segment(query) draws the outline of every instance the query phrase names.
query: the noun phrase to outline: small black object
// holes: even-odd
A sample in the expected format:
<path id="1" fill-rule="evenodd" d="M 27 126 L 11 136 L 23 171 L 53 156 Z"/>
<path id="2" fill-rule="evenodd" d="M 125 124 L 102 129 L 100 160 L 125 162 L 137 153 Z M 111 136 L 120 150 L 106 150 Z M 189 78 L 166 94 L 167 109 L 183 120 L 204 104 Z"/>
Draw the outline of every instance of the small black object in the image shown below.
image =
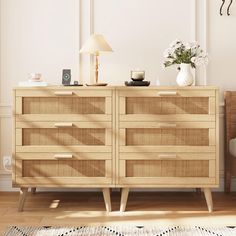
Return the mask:
<path id="1" fill-rule="evenodd" d="M 70 85 L 71 79 L 71 70 L 69 69 L 63 69 L 62 76 L 62 84 L 65 85 Z"/>
<path id="2" fill-rule="evenodd" d="M 149 86 L 150 85 L 150 81 L 125 81 L 125 85 L 128 86 Z"/>
<path id="3" fill-rule="evenodd" d="M 131 79 L 131 80 L 136 81 L 143 81 L 145 79 L 143 78 L 134 78 L 136 79 L 132 78 Z"/>

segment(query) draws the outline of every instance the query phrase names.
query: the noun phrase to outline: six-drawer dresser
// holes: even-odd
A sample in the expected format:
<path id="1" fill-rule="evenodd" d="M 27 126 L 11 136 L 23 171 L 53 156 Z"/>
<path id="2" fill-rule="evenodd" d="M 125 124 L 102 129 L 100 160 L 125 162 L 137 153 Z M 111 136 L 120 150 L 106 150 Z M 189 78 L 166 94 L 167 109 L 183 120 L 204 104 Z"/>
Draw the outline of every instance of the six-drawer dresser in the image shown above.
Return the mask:
<path id="1" fill-rule="evenodd" d="M 58 87 L 26 88 L 22 87 L 14 89 L 13 167 L 13 186 L 21 188 L 20 192 L 19 211 L 22 211 L 29 187 L 34 191 L 36 187 L 91 188 L 102 188 L 107 211 L 111 211 L 110 188 L 122 188 L 120 211 L 125 210 L 130 188 L 203 188 L 209 211 L 213 210 L 212 198 L 210 189 L 219 185 L 219 150 L 218 89 L 214 87 L 117 87 Z"/>

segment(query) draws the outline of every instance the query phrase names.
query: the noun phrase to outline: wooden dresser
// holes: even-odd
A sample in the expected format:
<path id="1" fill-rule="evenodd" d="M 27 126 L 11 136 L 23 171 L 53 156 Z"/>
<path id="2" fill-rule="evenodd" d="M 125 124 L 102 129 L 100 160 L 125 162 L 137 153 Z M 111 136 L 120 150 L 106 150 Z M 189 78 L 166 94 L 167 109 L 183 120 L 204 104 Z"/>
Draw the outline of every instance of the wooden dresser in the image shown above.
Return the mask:
<path id="1" fill-rule="evenodd" d="M 203 188 L 208 205 L 209 212 L 213 210 L 212 198 L 210 188 L 219 186 L 219 143 L 218 96 L 218 89 L 207 87 L 169 87 L 165 88 L 161 87 L 151 87 L 146 89 L 140 88 L 136 88 L 130 89 L 126 88 L 117 90 L 117 98 L 118 110 L 117 124 L 119 132 L 119 136 L 117 152 L 118 172 L 117 186 L 123 187 L 121 201 L 121 211 L 125 210 L 128 194 L 130 188 L 148 188 L 152 187 L 169 188 Z"/>
<path id="2" fill-rule="evenodd" d="M 103 89 L 95 89 L 83 88 L 77 89 L 62 87 L 47 87 L 45 88 L 18 88 L 14 90 L 15 111 L 13 147 L 13 171 L 13 186 L 21 187 L 19 209 L 21 211 L 23 207 L 28 188 L 43 187 L 54 187 L 89 188 L 91 187 L 102 188 L 107 211 L 111 210 L 109 187 L 114 184 L 114 178 L 113 174 L 115 150 L 113 132 L 115 123 L 113 118 L 115 118 L 112 104 L 115 100 L 114 89 L 107 88 Z"/>
<path id="3" fill-rule="evenodd" d="M 90 187 L 102 188 L 107 211 L 111 210 L 109 188 L 117 187 L 122 188 L 121 205 L 121 211 L 125 210 L 130 188 L 203 188 L 210 212 L 213 208 L 210 188 L 219 186 L 219 148 L 218 91 L 215 87 L 130 87 L 83 87 L 73 88 L 60 87 L 34 88 L 18 88 L 14 90 L 15 110 L 13 149 L 13 185 L 21 188 L 19 210 L 22 210 L 28 188 L 43 187 L 69 187 L 73 188 Z"/>

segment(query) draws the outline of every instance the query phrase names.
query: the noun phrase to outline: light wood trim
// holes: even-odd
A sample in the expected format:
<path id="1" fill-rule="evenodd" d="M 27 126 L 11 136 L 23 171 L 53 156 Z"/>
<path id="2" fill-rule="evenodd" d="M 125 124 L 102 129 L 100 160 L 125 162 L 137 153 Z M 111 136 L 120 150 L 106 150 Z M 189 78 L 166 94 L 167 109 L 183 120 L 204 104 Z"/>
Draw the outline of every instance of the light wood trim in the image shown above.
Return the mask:
<path id="1" fill-rule="evenodd" d="M 177 124 L 175 123 L 159 123 L 159 127 L 162 128 L 177 128 Z"/>
<path id="2" fill-rule="evenodd" d="M 133 187 L 133 184 L 137 186 L 142 184 L 146 184 L 147 186 L 151 185 L 162 186 L 168 187 L 169 185 L 179 187 L 183 187 L 183 185 L 193 186 L 196 185 L 200 186 L 203 185 L 214 185 L 215 183 L 215 178 L 201 177 L 120 177 L 119 180 L 119 184 L 124 184 Z"/>
<path id="3" fill-rule="evenodd" d="M 119 155 L 119 159 L 122 160 L 157 160 L 161 159 L 158 157 L 163 154 L 171 154 L 170 152 L 162 153 L 158 152 L 156 153 L 138 152 L 131 153 L 133 152 L 129 153 L 120 153 Z M 180 152 L 178 153 L 174 153 L 175 156 L 176 154 L 176 159 L 179 160 L 215 160 L 215 154 L 214 152 L 210 153 L 190 153 Z"/>
<path id="4" fill-rule="evenodd" d="M 209 145 L 212 146 L 216 145 L 216 134 L 215 136 L 216 132 L 215 129 L 209 129 Z"/>
<path id="5" fill-rule="evenodd" d="M 126 161 L 124 160 L 120 160 L 119 163 L 119 168 L 120 166 L 119 171 L 119 178 L 125 178 L 126 174 Z"/>
<path id="6" fill-rule="evenodd" d="M 112 144 L 112 129 L 106 129 L 105 132 L 105 145 L 107 146 L 111 146 Z"/>
<path id="7" fill-rule="evenodd" d="M 158 159 L 162 160 L 171 159 L 176 159 L 179 157 L 175 154 L 159 154 L 158 157 Z"/>
<path id="8" fill-rule="evenodd" d="M 15 97 L 15 114 L 21 115 L 23 112 L 23 106 L 22 97 Z"/>
<path id="9" fill-rule="evenodd" d="M 56 91 L 53 93 L 57 96 L 72 96 L 73 95 L 73 91 Z"/>
<path id="10" fill-rule="evenodd" d="M 111 160 L 112 158 L 112 153 L 107 152 L 107 153 L 98 152 L 96 153 L 82 152 L 84 153 L 72 153 L 73 157 L 73 160 Z M 58 155 L 58 153 L 32 153 L 29 152 L 25 153 L 16 153 L 16 160 L 55 160 L 54 155 Z M 63 156 L 63 153 L 62 154 Z"/>
<path id="11" fill-rule="evenodd" d="M 106 160 L 105 162 L 105 166 L 106 178 L 112 178 L 113 177 L 112 174 L 112 161 L 110 160 Z"/>
<path id="12" fill-rule="evenodd" d="M 216 113 L 216 97 L 209 97 L 209 114 L 211 115 L 215 115 Z"/>
<path id="13" fill-rule="evenodd" d="M 126 129 L 120 129 L 119 132 L 119 145 L 121 146 L 125 146 L 126 144 Z"/>
<path id="14" fill-rule="evenodd" d="M 126 98 L 124 97 L 120 97 L 118 98 L 119 100 L 119 114 L 126 114 Z"/>
<path id="15" fill-rule="evenodd" d="M 22 129 L 16 129 L 15 132 L 15 145 L 23 146 L 22 145 Z"/>
<path id="16" fill-rule="evenodd" d="M 215 113 L 216 119 L 215 118 L 216 122 L 215 136 L 216 148 L 216 183 L 218 186 L 219 188 L 219 180 L 220 176 L 219 161 L 220 157 L 219 156 L 219 149 L 220 145 L 219 140 L 219 129 L 220 131 L 219 122 L 219 90 L 217 90 L 215 91 L 216 95 L 216 101 L 215 105 L 216 109 L 215 108 L 216 112 L 216 115 Z"/>
<path id="17" fill-rule="evenodd" d="M 209 89 L 210 90 L 192 89 L 177 89 L 173 87 L 173 89 L 166 89 L 170 92 L 173 90 L 178 93 L 177 94 L 177 96 L 185 97 L 215 97 L 215 90 Z M 163 89 L 150 89 L 148 90 L 144 89 L 141 89 L 137 90 L 132 90 L 134 91 L 126 90 L 120 90 L 120 92 L 119 92 L 121 97 L 156 97 L 161 96 L 157 93 L 163 91 Z M 176 95 L 172 95 L 175 96 L 176 96 Z"/>
<path id="18" fill-rule="evenodd" d="M 12 101 L 13 99 L 12 114 L 13 118 L 12 119 L 12 133 L 11 131 L 12 137 L 12 177 L 11 175 L 13 185 L 16 184 L 16 177 L 15 179 L 16 173 L 16 147 L 15 149 L 16 145 L 16 136 L 15 134 L 16 130 L 15 132 L 16 126 L 16 122 L 15 118 L 16 114 L 16 100 L 15 91 L 14 89 L 12 94 L 13 96 Z"/>
<path id="19" fill-rule="evenodd" d="M 87 152 L 91 152 L 89 153 L 98 152 L 111 152 L 111 146 L 16 146 L 16 152 L 32 152 L 30 153 L 36 152 L 40 153 L 57 152 L 64 152 L 62 153 L 69 152 L 82 152 L 80 153 Z"/>
<path id="20" fill-rule="evenodd" d="M 211 214 L 213 211 L 213 205 L 212 196 L 210 188 L 204 188 L 203 191 L 204 189 L 204 193 L 208 209 L 208 210 Z"/>
<path id="21" fill-rule="evenodd" d="M 83 122 L 63 123 L 55 123 L 58 124 L 62 124 L 62 126 L 65 124 L 69 124 L 68 128 L 69 127 L 74 128 L 98 128 L 111 129 L 112 124 L 111 122 L 107 122 L 101 121 L 103 122 L 97 121 L 99 122 L 92 121 L 90 122 Z M 16 128 L 55 128 L 55 124 L 54 122 L 31 122 L 23 121 L 21 122 L 16 122 Z M 72 127 L 71 125 L 72 123 Z"/>
<path id="22" fill-rule="evenodd" d="M 20 194 L 18 208 L 18 212 L 22 212 L 24 207 L 25 201 L 27 196 L 28 190 L 28 188 L 26 188 L 22 187 L 21 189 L 20 187 Z"/>
<path id="23" fill-rule="evenodd" d="M 112 97 L 106 97 L 105 100 L 105 113 L 109 115 L 113 114 L 112 113 Z"/>
<path id="24" fill-rule="evenodd" d="M 116 98 L 115 103 L 116 108 L 115 111 L 115 135 L 116 139 L 115 146 L 115 162 L 116 160 L 115 169 L 115 184 L 117 185 L 119 182 L 119 163 L 119 147 L 120 143 L 119 132 L 120 119 L 119 114 L 120 111 L 117 110 L 117 108 L 120 109 L 120 102 L 119 95 L 120 91 L 118 90 L 116 91 L 115 100 Z"/>
<path id="25" fill-rule="evenodd" d="M 209 160 L 209 177 L 216 177 L 217 176 L 216 169 L 216 160 Z"/>
<path id="26" fill-rule="evenodd" d="M 177 91 L 159 91 L 157 94 L 160 96 L 174 96 L 178 95 Z"/>
<path id="27" fill-rule="evenodd" d="M 117 160 L 118 158 L 118 154 L 117 156 L 118 151 L 116 147 L 117 143 L 116 134 L 117 136 L 116 127 L 116 126 L 118 122 L 116 122 L 117 116 L 118 116 L 118 112 L 116 112 L 116 108 L 117 108 L 116 104 L 117 94 L 116 96 L 117 92 L 116 91 L 112 91 L 112 135 L 111 133 L 112 137 L 112 184 L 116 185 L 116 181 L 118 178 L 116 172 L 116 166 L 118 166 Z"/>
<path id="28" fill-rule="evenodd" d="M 16 96 L 19 97 L 57 97 L 60 95 L 55 95 L 55 92 L 64 92 L 68 90 L 73 93 L 71 96 L 84 97 L 107 97 L 112 95 L 112 90 L 108 88 L 109 89 L 102 89 L 104 90 L 98 89 L 74 89 L 68 88 L 62 87 L 64 88 L 60 88 L 50 89 L 49 87 L 47 88 L 27 89 L 17 89 L 16 92 Z"/>
<path id="29" fill-rule="evenodd" d="M 73 158 L 73 154 L 55 154 L 54 157 L 56 159 L 72 159 Z"/>
<path id="30" fill-rule="evenodd" d="M 180 153 L 178 152 L 193 153 L 197 152 L 200 153 L 210 153 L 215 152 L 216 148 L 215 146 L 120 146 L 119 149 L 120 152 L 143 152 L 173 152 Z"/>
<path id="31" fill-rule="evenodd" d="M 110 189 L 108 188 L 103 188 L 102 192 L 103 190 L 103 194 L 106 210 L 107 212 L 111 212 L 112 211 L 111 204 L 110 193 Z"/>
<path id="32" fill-rule="evenodd" d="M 60 127 L 73 127 L 73 123 L 56 123 L 55 122 L 54 127 L 62 128 Z"/>
<path id="33" fill-rule="evenodd" d="M 126 208 L 129 192 L 129 188 L 122 188 L 121 198 L 120 207 L 120 211 L 123 212 L 127 209 Z"/>
<path id="34" fill-rule="evenodd" d="M 182 122 L 168 123 L 150 122 L 133 122 L 127 121 L 129 122 L 120 122 L 120 127 L 121 129 L 130 128 L 192 128 L 190 129 L 197 128 L 207 128 L 214 129 L 215 127 L 215 122 L 188 122 L 190 121 Z"/>
<path id="35" fill-rule="evenodd" d="M 22 177 L 16 176 L 18 185 L 22 185 L 31 186 L 29 185 L 36 186 L 46 186 L 44 187 L 51 186 L 62 186 L 60 187 L 67 186 L 65 187 L 74 186 L 87 185 L 91 185 L 96 186 L 96 184 L 101 185 L 101 186 L 106 184 L 107 185 L 111 184 L 111 178 L 101 177 L 53 177 Z"/>
<path id="36" fill-rule="evenodd" d="M 41 115 L 35 114 L 29 114 L 27 115 L 17 115 L 16 117 L 16 121 L 19 122 L 37 122 L 35 121 L 43 122 L 47 121 L 46 122 L 50 121 L 55 122 L 62 122 L 81 121 L 85 122 L 104 121 L 111 121 L 111 115 L 98 114 L 92 115 L 94 114 L 83 115 L 77 114 L 79 115 L 73 114 L 59 114 L 61 115 L 55 114 L 45 114 Z"/>
<path id="37" fill-rule="evenodd" d="M 120 121 L 126 121 L 124 122 L 133 121 L 138 122 L 142 121 L 147 122 L 147 121 L 166 122 L 178 122 L 195 121 L 199 122 L 202 121 L 211 122 L 215 121 L 216 118 L 215 115 L 196 115 L 192 114 L 168 115 L 163 115 L 145 114 L 134 114 L 122 115 L 122 113 L 119 117 Z"/>

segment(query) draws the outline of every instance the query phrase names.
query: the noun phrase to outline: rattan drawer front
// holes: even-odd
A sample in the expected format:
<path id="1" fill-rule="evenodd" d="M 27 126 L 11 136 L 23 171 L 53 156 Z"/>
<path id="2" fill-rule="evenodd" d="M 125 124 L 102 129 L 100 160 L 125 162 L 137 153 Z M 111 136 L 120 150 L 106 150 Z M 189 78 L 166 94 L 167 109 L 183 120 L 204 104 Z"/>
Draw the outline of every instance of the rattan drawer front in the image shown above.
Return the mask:
<path id="1" fill-rule="evenodd" d="M 23 90 L 16 91 L 17 94 L 16 99 L 16 121 L 68 121 L 70 120 L 75 121 L 111 121 L 112 103 L 112 96 L 113 92 L 109 90 L 105 91 L 93 90 L 83 91 L 85 90 L 48 90 L 30 91 L 26 90 L 25 94 L 22 92 Z"/>
<path id="2" fill-rule="evenodd" d="M 79 186 L 85 184 L 111 184 L 112 181 L 111 176 L 112 163 L 111 160 L 71 160 L 67 159 L 55 160 L 35 160 L 25 159 L 19 160 L 19 158 L 16 162 L 16 184 L 31 184 L 50 185 L 55 186 L 63 184 Z"/>
<path id="3" fill-rule="evenodd" d="M 194 90 L 190 91 L 182 90 L 172 90 L 168 91 L 156 90 L 141 90 L 139 91 L 121 91 L 119 94 L 119 117 L 120 121 L 215 121 L 216 106 L 215 97 L 215 90 L 204 91 Z"/>
<path id="4" fill-rule="evenodd" d="M 120 139 L 119 141 L 120 151 L 126 147 L 132 146 L 137 147 L 160 146 L 165 147 L 163 146 L 168 146 L 171 148 L 175 146 L 188 147 L 207 147 L 216 145 L 215 134 L 215 129 L 211 128 L 204 128 L 198 127 L 200 128 L 132 128 L 120 129 Z"/>
<path id="5" fill-rule="evenodd" d="M 197 159 L 190 159 L 192 160 L 184 159 L 173 158 L 174 154 L 159 154 L 159 159 L 155 160 L 146 158 L 145 160 L 140 159 L 136 159 L 120 160 L 119 171 L 119 184 L 155 184 L 159 185 L 164 184 L 185 184 L 187 179 L 188 181 L 192 178 L 193 182 L 188 182 L 188 184 L 193 184 L 199 180 L 203 179 L 206 181 L 204 184 L 210 183 L 212 184 L 216 183 L 216 160 Z"/>

